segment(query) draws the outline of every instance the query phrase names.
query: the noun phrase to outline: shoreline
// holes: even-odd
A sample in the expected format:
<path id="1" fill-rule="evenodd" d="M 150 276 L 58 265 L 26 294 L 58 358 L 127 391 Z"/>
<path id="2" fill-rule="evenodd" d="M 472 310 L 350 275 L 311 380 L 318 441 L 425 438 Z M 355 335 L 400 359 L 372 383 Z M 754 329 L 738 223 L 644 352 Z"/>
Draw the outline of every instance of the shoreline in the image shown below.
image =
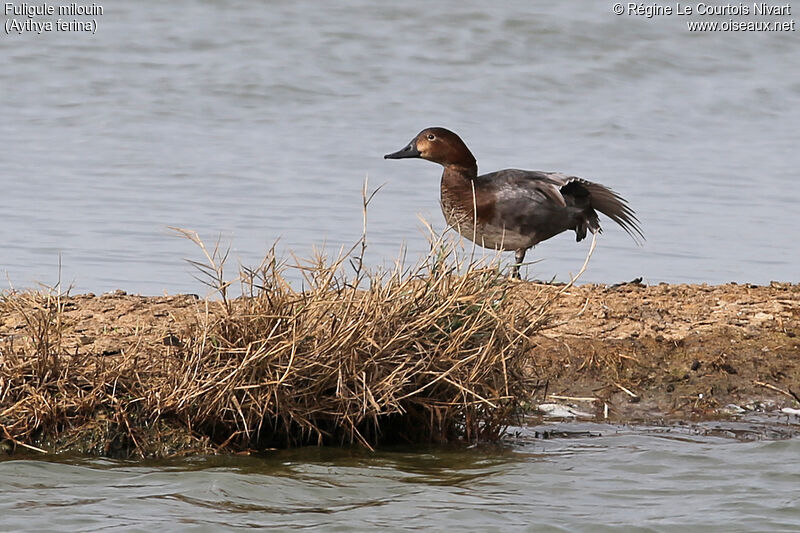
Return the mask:
<path id="1" fill-rule="evenodd" d="M 593 412 L 597 415 L 608 406 L 611 421 L 665 419 L 705 420 L 749 410 L 773 410 L 800 407 L 800 285 L 774 282 L 767 286 L 728 284 L 715 286 L 682 284 L 646 286 L 634 283 L 617 286 L 583 285 L 573 287 L 559 299 L 551 310 L 553 314 L 552 328 L 541 331 L 534 349 L 535 373 L 547 381 L 548 393 L 566 397 L 594 397 Z"/>

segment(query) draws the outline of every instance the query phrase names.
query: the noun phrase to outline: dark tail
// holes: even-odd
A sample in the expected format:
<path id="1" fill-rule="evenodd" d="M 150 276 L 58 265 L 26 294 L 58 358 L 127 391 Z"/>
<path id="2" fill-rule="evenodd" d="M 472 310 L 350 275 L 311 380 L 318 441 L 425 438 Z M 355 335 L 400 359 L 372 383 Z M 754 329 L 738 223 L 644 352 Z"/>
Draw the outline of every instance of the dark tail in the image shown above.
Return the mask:
<path id="1" fill-rule="evenodd" d="M 637 244 L 641 245 L 645 239 L 634 211 L 628 206 L 628 202 L 623 198 L 610 189 L 602 185 L 587 181 L 581 180 L 581 185 L 583 185 L 589 193 L 591 206 L 611 219 L 624 229 L 633 239 Z M 590 222 L 589 229 L 593 231 L 599 231 L 599 223 L 594 228 Z"/>

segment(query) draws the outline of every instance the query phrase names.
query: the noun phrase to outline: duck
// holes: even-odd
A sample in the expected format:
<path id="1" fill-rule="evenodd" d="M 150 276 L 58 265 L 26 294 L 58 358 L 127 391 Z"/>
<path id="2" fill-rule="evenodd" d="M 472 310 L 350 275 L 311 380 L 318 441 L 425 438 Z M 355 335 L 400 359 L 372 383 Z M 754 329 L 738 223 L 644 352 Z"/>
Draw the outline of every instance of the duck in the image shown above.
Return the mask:
<path id="1" fill-rule="evenodd" d="M 421 158 L 443 166 L 440 188 L 440 204 L 446 223 L 466 238 L 485 248 L 515 252 L 515 260 L 510 276 L 520 279 L 519 271 L 528 250 L 543 241 L 569 230 L 574 230 L 577 243 L 586 238 L 588 232 L 595 234 L 602 233 L 598 212 L 608 217 L 622 228 L 638 244 L 642 244 L 644 236 L 635 213 L 624 198 L 606 186 L 578 177 L 556 172 L 509 169 L 478 175 L 477 161 L 462 139 L 455 133 L 443 127 L 431 127 L 420 131 L 403 149 L 384 155 L 385 159 Z"/>

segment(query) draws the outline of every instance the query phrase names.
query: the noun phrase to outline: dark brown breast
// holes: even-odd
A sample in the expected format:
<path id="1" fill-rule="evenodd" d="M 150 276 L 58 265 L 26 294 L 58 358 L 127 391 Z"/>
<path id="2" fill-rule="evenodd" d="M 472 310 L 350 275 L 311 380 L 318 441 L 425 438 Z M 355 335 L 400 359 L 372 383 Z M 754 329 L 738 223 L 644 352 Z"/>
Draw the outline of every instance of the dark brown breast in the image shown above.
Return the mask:
<path id="1" fill-rule="evenodd" d="M 477 207 L 477 222 L 479 227 L 491 222 L 495 215 L 495 199 L 492 192 L 475 186 L 475 182 L 467 176 L 468 172 L 463 169 L 451 167 L 446 167 L 442 176 L 441 187 L 441 206 L 447 222 L 451 226 L 467 224 L 471 226 L 475 218 L 475 211 Z"/>

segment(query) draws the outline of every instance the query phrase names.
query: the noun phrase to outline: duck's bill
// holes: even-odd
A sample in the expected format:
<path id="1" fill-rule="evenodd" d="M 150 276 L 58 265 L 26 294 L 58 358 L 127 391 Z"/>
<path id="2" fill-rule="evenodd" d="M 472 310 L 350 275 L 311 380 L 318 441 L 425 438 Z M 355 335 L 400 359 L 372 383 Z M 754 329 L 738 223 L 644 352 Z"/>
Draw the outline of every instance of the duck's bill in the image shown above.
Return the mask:
<path id="1" fill-rule="evenodd" d="M 415 144 L 412 140 L 412 142 L 402 149 L 396 152 L 384 155 L 384 159 L 394 159 L 411 158 L 420 157 L 420 153 L 417 149 Z"/>

